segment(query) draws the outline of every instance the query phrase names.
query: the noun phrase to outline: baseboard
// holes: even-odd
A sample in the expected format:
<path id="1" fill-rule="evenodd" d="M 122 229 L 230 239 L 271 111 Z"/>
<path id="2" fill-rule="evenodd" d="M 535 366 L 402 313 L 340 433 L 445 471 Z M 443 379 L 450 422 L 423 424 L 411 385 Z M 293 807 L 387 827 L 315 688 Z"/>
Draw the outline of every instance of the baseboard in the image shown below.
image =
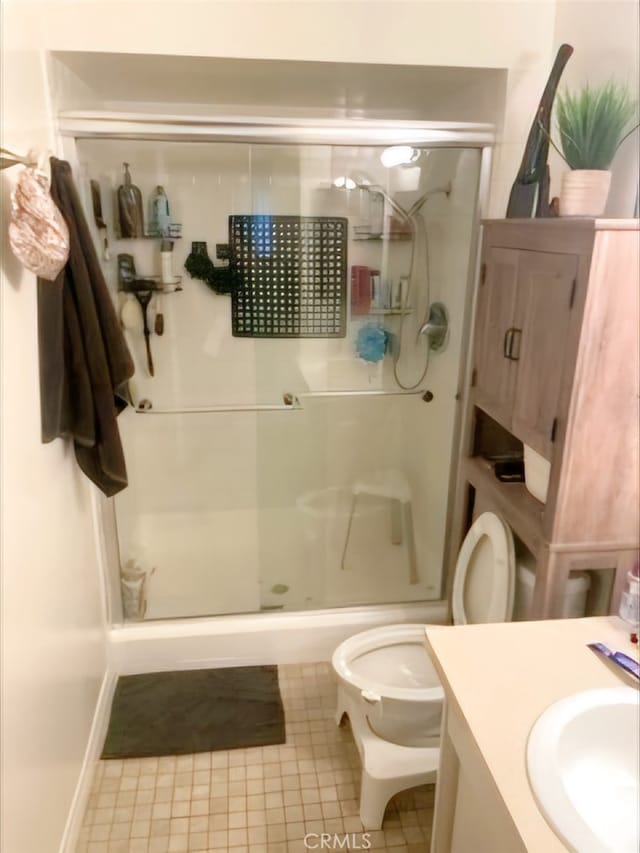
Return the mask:
<path id="1" fill-rule="evenodd" d="M 106 734 L 110 716 L 111 706 L 117 680 L 117 673 L 107 668 L 102 682 L 91 727 L 80 774 L 73 797 L 61 843 L 59 849 L 59 853 L 74 853 L 77 846 L 81 828 L 92 786 L 95 766 L 99 758 Z"/>

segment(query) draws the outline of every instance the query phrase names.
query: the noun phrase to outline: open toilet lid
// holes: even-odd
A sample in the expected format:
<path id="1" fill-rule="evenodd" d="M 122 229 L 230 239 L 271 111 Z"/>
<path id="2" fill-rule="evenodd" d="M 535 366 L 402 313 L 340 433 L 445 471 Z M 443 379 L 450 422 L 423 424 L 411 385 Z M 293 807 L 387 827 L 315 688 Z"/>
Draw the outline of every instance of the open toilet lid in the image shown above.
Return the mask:
<path id="1" fill-rule="evenodd" d="M 459 553 L 455 572 L 452 595 L 452 608 L 454 624 L 469 624 L 510 621 L 513 611 L 515 584 L 515 559 L 513 538 L 510 528 L 495 513 L 486 512 L 479 516 L 466 535 Z"/>

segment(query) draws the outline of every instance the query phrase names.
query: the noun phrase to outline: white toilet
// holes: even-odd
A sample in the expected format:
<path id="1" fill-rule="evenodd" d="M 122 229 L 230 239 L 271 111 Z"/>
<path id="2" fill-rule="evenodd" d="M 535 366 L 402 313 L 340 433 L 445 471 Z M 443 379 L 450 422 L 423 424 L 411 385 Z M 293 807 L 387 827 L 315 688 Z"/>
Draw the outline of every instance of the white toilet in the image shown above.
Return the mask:
<path id="1" fill-rule="evenodd" d="M 360 805 L 361 820 L 366 829 L 379 829 L 388 799 L 400 790 L 434 781 L 439 757 L 438 745 L 442 705 L 444 694 L 424 645 L 424 625 L 402 624 L 377 628 L 359 633 L 340 644 L 332 656 L 332 664 L 339 681 L 337 715 L 338 724 L 345 713 L 349 716 L 363 766 Z M 509 527 L 494 513 L 484 513 L 474 522 L 463 542 L 456 565 L 452 594 L 453 621 L 456 625 L 510 621 L 514 604 L 516 565 L 513 536 Z"/>

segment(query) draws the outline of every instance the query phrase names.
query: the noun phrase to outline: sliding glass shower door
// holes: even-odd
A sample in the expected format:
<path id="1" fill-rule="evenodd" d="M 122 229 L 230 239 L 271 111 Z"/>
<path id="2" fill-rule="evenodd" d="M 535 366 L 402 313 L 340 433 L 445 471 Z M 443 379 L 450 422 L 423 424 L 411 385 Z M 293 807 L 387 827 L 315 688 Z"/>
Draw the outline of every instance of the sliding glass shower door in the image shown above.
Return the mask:
<path id="1" fill-rule="evenodd" d="M 131 391 L 136 405 L 120 418 L 130 486 L 114 499 L 126 616 L 150 619 L 429 600 L 440 596 L 451 462 L 463 344 L 462 337 L 480 165 L 479 148 L 410 149 L 408 162 L 384 165 L 381 147 L 89 140 L 77 143 L 85 177 L 99 180 L 107 211 L 125 160 L 145 198 L 160 184 L 168 197 L 173 221 L 181 224 L 181 239 L 173 239 L 173 274 L 182 276 L 181 289 L 154 295 L 151 315 L 163 314 L 164 331 L 150 336 L 156 375 L 149 376 L 141 320 L 125 331 L 137 366 Z M 141 276 L 160 273 L 160 240 L 116 241 L 114 254 L 130 253 Z M 443 303 L 451 323 L 445 347 L 428 355 L 425 337 L 419 333 L 432 302 Z M 183 267 L 195 243 L 203 243 L 217 273 L 192 279 Z M 118 303 L 133 299 L 119 291 L 116 258 L 104 266 Z M 220 274 L 230 254 L 232 274 Z"/>

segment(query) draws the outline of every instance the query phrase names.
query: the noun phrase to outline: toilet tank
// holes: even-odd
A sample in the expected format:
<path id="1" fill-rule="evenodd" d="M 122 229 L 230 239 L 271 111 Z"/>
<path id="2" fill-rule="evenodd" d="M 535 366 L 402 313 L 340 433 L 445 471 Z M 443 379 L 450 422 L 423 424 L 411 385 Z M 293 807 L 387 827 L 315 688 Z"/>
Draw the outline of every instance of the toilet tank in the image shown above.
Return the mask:
<path id="1" fill-rule="evenodd" d="M 529 617 L 533 600 L 533 594 L 535 579 L 534 561 L 518 558 L 516 577 L 516 588 L 513 621 L 526 621 Z M 585 615 L 587 597 L 590 586 L 590 578 L 588 572 L 580 572 L 571 575 L 566 585 L 559 614 L 559 618 L 579 618 Z"/>

